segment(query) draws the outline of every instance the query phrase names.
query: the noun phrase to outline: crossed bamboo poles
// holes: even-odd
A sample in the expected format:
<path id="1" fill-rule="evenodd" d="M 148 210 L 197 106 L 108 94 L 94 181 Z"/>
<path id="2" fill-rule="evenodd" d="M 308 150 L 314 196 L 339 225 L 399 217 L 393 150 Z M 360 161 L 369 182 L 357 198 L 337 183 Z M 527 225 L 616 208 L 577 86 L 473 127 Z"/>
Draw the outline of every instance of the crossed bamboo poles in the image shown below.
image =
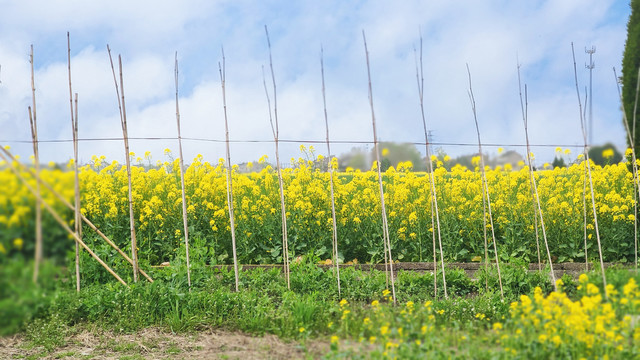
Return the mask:
<path id="1" fill-rule="evenodd" d="M 73 236 L 77 243 L 85 249 L 93 257 L 112 275 L 122 284 L 127 285 L 112 269 L 97 256 L 67 224 L 53 207 L 43 200 L 41 195 L 36 195 L 36 190 L 30 185 L 25 177 L 13 166 L 8 166 L 14 173 L 24 184 L 30 192 L 39 197 L 41 202 L 47 210 L 54 218 L 69 234 Z M 9 164 L 16 164 L 22 171 L 31 175 L 39 184 L 43 186 L 49 191 L 66 207 L 70 210 L 75 212 L 76 208 L 49 184 L 44 181 L 31 170 L 21 163 L 4 147 L 0 147 L 0 157 Z M 134 264 L 133 260 L 126 254 L 91 222 L 87 217 L 80 213 L 80 219 L 93 230 L 114 249 L 130 264 L 133 266 Z M 154 280 L 146 274 L 142 269 L 137 269 L 150 283 Z"/>

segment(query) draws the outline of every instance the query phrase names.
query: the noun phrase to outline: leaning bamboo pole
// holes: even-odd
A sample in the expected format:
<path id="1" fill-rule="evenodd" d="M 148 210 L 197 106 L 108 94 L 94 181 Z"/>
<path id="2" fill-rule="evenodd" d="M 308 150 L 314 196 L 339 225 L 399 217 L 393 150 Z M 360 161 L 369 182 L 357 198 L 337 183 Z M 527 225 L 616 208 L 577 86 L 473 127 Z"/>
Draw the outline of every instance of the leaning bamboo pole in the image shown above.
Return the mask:
<path id="1" fill-rule="evenodd" d="M 279 131 L 277 111 L 277 97 L 275 77 L 273 66 L 270 40 L 267 27 L 265 24 L 265 30 L 269 52 L 269 62 L 270 66 L 273 89 L 274 106 L 273 111 L 273 118 L 271 111 L 271 104 L 263 69 L 263 81 L 269 109 L 269 117 L 275 144 L 275 150 L 277 171 L 279 183 L 281 208 L 283 245 L 283 262 L 285 275 L 288 289 L 290 289 L 290 279 L 289 256 L 288 245 L 287 222 L 284 191 L 284 186 L 280 161 L 279 158 Z M 274 118 L 275 120 L 275 127 L 274 124 Z"/>
<path id="2" fill-rule="evenodd" d="M 504 294 L 501 275 L 499 258 L 496 241 L 493 219 L 492 215 L 490 195 L 487 178 L 486 174 L 482 148 L 482 144 L 480 136 L 479 125 L 477 117 L 476 104 L 472 86 L 471 75 L 468 63 L 467 68 L 469 84 L 469 94 L 476 130 L 478 141 L 478 149 L 480 158 L 479 163 L 481 170 L 481 177 L 483 197 L 483 227 L 486 235 L 486 218 L 488 213 L 491 230 L 492 239 L 494 251 L 501 295 L 501 298 L 504 302 Z M 485 234 L 485 253 L 486 249 L 487 238 Z M 487 258 L 485 256 L 485 263 L 487 262 Z M 485 207 L 485 199 L 486 201 L 486 210 Z"/>
<path id="3" fill-rule="evenodd" d="M 536 243 L 536 248 L 538 263 L 538 271 L 542 271 L 539 236 L 538 213 L 536 205 L 536 195 L 534 192 L 534 177 L 529 175 L 530 191 L 534 216 L 534 227 Z M 522 88 L 520 72 L 520 63 L 517 64 L 518 81 L 519 95 L 522 115 L 525 127 L 527 148 L 527 165 L 529 169 L 533 169 L 530 154 L 530 150 L 527 127 L 527 120 L 528 100 L 523 102 Z"/>
<path id="4" fill-rule="evenodd" d="M 73 124 L 74 155 L 75 189 L 75 205 L 76 209 L 74 212 L 74 220 L 75 230 L 79 238 L 82 238 L 82 223 L 80 214 L 81 208 L 81 200 L 80 187 L 78 157 L 78 94 L 75 92 L 75 121 Z M 79 256 L 80 250 L 76 242 L 76 280 L 77 292 L 80 288 L 80 260 Z"/>
<path id="5" fill-rule="evenodd" d="M 227 199 L 230 224 L 233 260 L 234 264 L 235 286 L 236 293 L 239 290 L 239 275 L 237 255 L 235 229 L 235 223 L 233 201 L 233 189 L 232 170 L 230 152 L 230 146 L 228 122 L 226 98 L 226 74 L 224 50 L 222 47 L 222 64 L 219 63 L 219 70 L 221 81 L 223 106 L 225 123 L 225 137 L 227 166 Z"/>
<path id="6" fill-rule="evenodd" d="M 595 201 L 593 181 L 591 171 L 591 166 L 588 151 L 585 154 L 585 160 L 587 164 L 592 205 L 594 219 L 594 223 L 599 255 L 605 295 L 605 299 L 608 299 L 608 292 L 606 288 L 607 283 L 602 252 L 602 248 L 601 243 L 598 225 L 597 212 Z M 575 84 L 578 101 L 579 109 L 580 122 L 584 143 L 585 148 L 588 146 L 587 137 L 582 109 L 582 102 L 580 97 L 580 93 L 578 85 L 577 70 L 573 43 L 571 43 L 573 60 L 574 70 Z"/>
<path id="7" fill-rule="evenodd" d="M 34 156 L 34 163 L 36 175 L 38 177 L 40 173 L 39 151 L 37 125 L 36 108 L 35 83 L 34 66 L 33 45 L 31 45 L 29 58 L 31 66 L 31 78 L 32 100 L 32 107 L 28 108 Z M 33 282 L 37 282 L 39 272 L 39 268 L 42 261 L 43 250 L 42 235 L 42 204 L 40 188 L 39 184 L 36 184 L 35 203 L 35 215 L 36 219 L 35 228 L 35 254 L 33 278 Z"/>
<path id="8" fill-rule="evenodd" d="M 190 260 L 189 251 L 188 224 L 188 218 L 185 185 L 185 169 L 183 157 L 182 140 L 181 133 L 178 90 L 178 64 L 177 51 L 175 54 L 175 84 L 176 94 L 175 98 L 176 106 L 176 114 L 177 130 L 179 149 L 180 178 L 181 182 L 182 209 L 184 233 L 185 249 L 186 258 L 187 276 L 189 291 L 191 292 Z"/>
<path id="9" fill-rule="evenodd" d="M 130 224 L 131 244 L 131 248 L 133 264 L 133 276 L 134 282 L 137 282 L 139 268 L 138 263 L 134 213 L 133 208 L 131 169 L 130 159 L 129 142 L 126 117 L 125 97 L 124 92 L 122 66 L 121 55 L 118 56 L 119 68 L 120 87 L 118 87 L 118 83 L 110 50 L 109 45 L 107 45 L 107 48 L 114 80 L 121 120 L 121 125 L 123 133 L 125 155 L 128 183 L 128 192 L 129 214 Z"/>
<path id="10" fill-rule="evenodd" d="M 0 147 L 0 152 L 14 163 L 18 165 L 22 171 L 30 174 L 37 181 L 39 185 L 43 186 L 63 204 L 70 210 L 75 213 L 76 207 L 74 206 L 50 185 L 45 182 L 31 170 L 19 162 L 18 162 L 16 158 L 4 148 Z M 128 256 L 112 241 L 103 233 L 85 216 L 80 211 L 81 220 L 94 231 L 125 259 L 129 264 L 133 265 L 132 259 Z M 142 269 L 139 269 L 140 273 L 150 282 L 154 280 L 146 274 Z"/>
<path id="11" fill-rule="evenodd" d="M 427 162 L 429 173 L 429 178 L 431 197 L 431 220 L 433 247 L 433 253 L 434 265 L 433 269 L 434 279 L 434 298 L 437 299 L 437 265 L 436 242 L 436 236 L 434 220 L 434 214 L 436 219 L 438 243 L 440 248 L 440 252 L 442 272 L 445 298 L 448 298 L 444 263 L 442 247 L 441 230 L 439 215 L 435 182 L 435 171 L 431 157 L 430 143 L 428 137 L 428 133 L 424 108 L 424 87 L 423 64 L 423 47 L 422 36 L 420 36 L 420 53 L 419 70 L 418 67 L 418 60 L 416 55 L 416 75 L 422 120 L 425 139 L 425 147 Z M 415 56 L 415 47 L 414 54 Z"/>
<path id="12" fill-rule="evenodd" d="M 634 243 L 635 265 L 635 272 L 638 273 L 638 210 L 638 202 L 640 199 L 637 195 L 637 193 L 640 193 L 640 187 L 637 171 L 636 172 L 636 181 L 634 181 L 634 223 Z M 640 81 L 636 81 L 636 90 L 634 103 L 633 120 L 632 144 L 635 144 L 636 138 L 636 121 L 639 93 L 640 95 Z M 640 65 L 638 71 L 638 78 L 640 78 Z"/>
<path id="13" fill-rule="evenodd" d="M 640 195 L 640 188 L 637 163 L 637 159 L 635 153 L 635 147 L 634 140 L 629 127 L 626 112 L 623 108 L 623 121 L 631 149 L 633 166 L 632 165 L 634 182 L 634 198 L 639 198 L 635 196 Z M 638 250 L 637 225 L 637 221 L 634 221 L 635 227 L 634 225 L 635 235 L 634 242 L 635 264 L 635 270 L 637 273 L 638 267 Z M 635 128 L 635 112 L 638 99 L 637 94 L 640 90 L 640 81 L 638 81 L 638 85 L 636 89 L 636 103 L 634 106 L 634 117 L 633 122 Z M 621 103 L 624 105 L 619 84 L 616 80 L 618 93 Z M 634 216 L 637 216 L 637 203 L 634 201 Z M 613 70 L 615 79 L 618 79 L 615 67 Z M 638 73 L 640 76 L 640 67 Z"/>
<path id="14" fill-rule="evenodd" d="M 525 97 L 523 111 L 522 113 L 525 133 L 527 157 L 527 162 L 529 170 L 529 178 L 536 204 L 537 214 L 534 215 L 539 217 L 540 223 L 540 227 L 542 231 L 544 243 L 547 254 L 547 258 L 550 268 L 550 274 L 554 288 L 557 292 L 557 287 L 555 274 L 552 259 L 549 248 L 547 239 L 546 232 L 539 194 L 533 168 L 532 161 L 533 156 L 531 151 L 528 130 L 528 106 L 527 87 L 525 83 Z M 520 99 L 522 105 L 522 93 L 520 90 Z"/>
<path id="15" fill-rule="evenodd" d="M 582 194 L 583 206 L 583 236 L 585 256 L 585 272 L 589 270 L 588 257 L 588 246 L 587 241 L 588 237 L 587 232 L 588 226 L 586 198 L 587 194 L 587 166 L 587 162 L 583 160 L 584 168 L 584 172 L 582 177 L 583 181 L 583 190 Z M 583 149 L 583 157 L 588 152 L 588 148 L 586 145 Z M 583 113 L 583 118 L 586 119 L 586 106 Z M 587 102 L 587 96 L 585 90 L 585 105 Z"/>
<path id="16" fill-rule="evenodd" d="M 381 213 L 383 225 L 383 241 L 386 245 L 388 260 L 392 292 L 393 304 L 396 305 L 396 294 L 392 254 L 388 226 L 388 222 L 384 198 L 384 190 L 381 171 L 380 154 L 378 148 L 378 141 L 373 100 L 372 86 L 370 70 L 369 54 L 364 29 L 362 32 L 366 58 L 368 81 L 368 95 L 371 111 L 374 145 L 374 149 L 376 156 L 376 162 L 379 188 L 381 205 Z"/>
<path id="17" fill-rule="evenodd" d="M 75 115 L 74 117 L 73 95 L 72 88 L 71 65 L 70 34 L 67 31 L 67 39 L 68 67 L 70 111 L 71 119 L 71 125 L 73 142 L 74 158 L 74 172 L 75 176 L 74 180 L 75 202 L 76 211 L 74 213 L 74 228 L 79 238 L 82 238 L 82 225 L 79 214 L 80 208 L 80 193 L 79 186 L 78 163 L 78 131 L 77 96 L 76 92 L 76 100 Z M 80 266 L 79 261 L 80 247 L 77 241 L 75 244 L 75 262 L 76 284 L 76 289 L 78 293 L 80 290 Z"/>
<path id="18" fill-rule="evenodd" d="M 128 287 L 128 285 L 105 263 L 101 260 L 99 256 L 94 253 L 78 236 L 76 232 L 72 230 L 56 211 L 47 202 L 40 198 L 41 202 L 47 210 L 52 216 L 65 230 L 70 235 L 93 257 L 112 275 L 122 284 Z M 40 196 L 37 192 L 19 172 L 14 166 L 8 166 L 23 183 L 28 190 L 36 196 Z M 8 158 L 4 154 L 0 153 L 0 157 L 8 163 Z"/>
<path id="19" fill-rule="evenodd" d="M 328 168 L 330 180 L 330 194 L 332 217 L 332 245 L 333 249 L 332 253 L 333 261 L 335 265 L 337 283 L 338 295 L 341 298 L 340 269 L 339 264 L 337 230 L 335 204 L 334 181 L 334 171 L 331 152 L 329 136 L 328 116 L 326 103 L 325 82 L 324 71 L 323 50 L 321 46 L 320 66 L 321 64 L 322 91 L 326 137 Z"/>

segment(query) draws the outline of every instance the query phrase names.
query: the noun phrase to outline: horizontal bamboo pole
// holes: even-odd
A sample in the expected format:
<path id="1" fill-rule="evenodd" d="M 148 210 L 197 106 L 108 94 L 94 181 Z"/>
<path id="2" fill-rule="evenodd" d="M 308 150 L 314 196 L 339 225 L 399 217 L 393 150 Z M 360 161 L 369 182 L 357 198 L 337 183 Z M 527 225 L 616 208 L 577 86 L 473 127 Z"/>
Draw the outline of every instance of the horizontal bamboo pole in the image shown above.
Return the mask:
<path id="1" fill-rule="evenodd" d="M 75 207 L 70 203 L 60 194 L 56 191 L 48 184 L 38 177 L 36 177 L 32 170 L 29 169 L 25 166 L 17 161 L 14 156 L 1 146 L 0 149 L 3 153 L 20 166 L 22 170 L 26 171 L 32 175 L 36 180 L 46 188 L 59 200 L 68 208 L 73 211 L 75 211 Z M 133 265 L 132 259 L 126 254 L 114 243 L 91 222 L 84 214 L 80 213 L 81 219 L 123 257 L 129 264 Z M 150 282 L 153 283 L 153 279 L 141 269 L 139 269 L 140 273 Z"/>
<path id="2" fill-rule="evenodd" d="M 40 197 L 41 202 L 58 223 L 70 234 L 74 237 L 75 241 L 83 247 L 93 257 L 112 275 L 121 283 L 126 286 L 129 287 L 125 281 L 119 276 L 86 245 L 80 238 L 66 223 L 60 216 L 46 201 L 42 201 L 42 198 Z M 38 196 L 36 190 L 28 184 L 28 181 L 12 166 L 8 166 L 16 175 L 34 195 Z M 0 155 L 4 160 L 8 162 L 7 157 L 3 154 L 0 153 Z"/>

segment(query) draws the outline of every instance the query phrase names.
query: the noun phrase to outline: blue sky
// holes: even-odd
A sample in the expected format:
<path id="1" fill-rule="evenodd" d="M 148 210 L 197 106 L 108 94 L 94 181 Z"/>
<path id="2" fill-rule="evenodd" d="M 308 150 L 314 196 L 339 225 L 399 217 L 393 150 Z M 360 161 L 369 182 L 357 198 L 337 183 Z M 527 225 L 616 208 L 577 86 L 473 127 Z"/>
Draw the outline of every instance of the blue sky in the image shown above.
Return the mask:
<path id="1" fill-rule="evenodd" d="M 614 142 L 622 151 L 625 137 L 612 67 L 620 68 L 629 11 L 628 1 L 613 0 L 485 1 L 253 1 L 72 1 L 0 1 L 0 141 L 25 157 L 30 156 L 30 146 L 16 141 L 30 139 L 27 111 L 30 102 L 29 45 L 34 44 L 39 132 L 42 141 L 71 138 L 68 92 L 66 31 L 71 33 L 73 87 L 79 95 L 79 126 L 81 139 L 122 136 L 106 44 L 123 57 L 130 137 L 176 137 L 173 70 L 175 50 L 180 60 L 180 104 L 183 137 L 224 139 L 222 103 L 218 66 L 221 45 L 225 48 L 227 64 L 227 96 L 231 138 L 235 140 L 272 140 L 262 79 L 262 66 L 269 67 L 264 25 L 269 26 L 276 75 L 281 139 L 324 140 L 319 54 L 321 44 L 324 48 L 328 114 L 332 139 L 344 141 L 370 141 L 372 137 L 362 30 L 366 32 L 371 60 L 374 99 L 380 141 L 424 142 L 415 78 L 414 47 L 419 46 L 419 28 L 424 40 L 425 110 L 435 143 L 476 143 L 476 135 L 468 94 L 466 63 L 471 69 L 483 142 L 499 144 L 524 144 L 524 135 L 518 95 L 516 64 L 520 60 L 523 82 L 528 85 L 530 136 L 532 144 L 582 145 L 570 43 L 575 42 L 581 92 L 588 83 L 586 47 L 596 46 L 593 80 L 594 143 Z M 120 160 L 124 157 L 121 141 L 89 141 L 80 143 L 81 158 L 87 162 L 93 154 Z M 233 143 L 232 162 L 255 160 L 265 153 L 273 159 L 272 143 Z M 186 140 L 184 147 L 187 160 L 200 153 L 212 162 L 225 155 L 223 144 Z M 158 141 L 132 141 L 132 151 L 141 154 L 150 149 L 157 159 L 164 159 L 163 148 L 177 149 L 177 140 Z M 70 143 L 41 143 L 42 160 L 67 161 L 73 153 Z M 453 156 L 474 152 L 473 146 L 444 145 L 442 149 Z M 534 147 L 538 160 L 550 161 L 555 147 Z M 300 155 L 297 144 L 283 144 L 283 160 Z M 334 145 L 335 153 L 345 152 L 357 144 Z M 503 146 L 523 153 L 523 148 Z M 319 154 L 325 147 L 316 144 Z M 574 156 L 580 149 L 572 146 Z"/>

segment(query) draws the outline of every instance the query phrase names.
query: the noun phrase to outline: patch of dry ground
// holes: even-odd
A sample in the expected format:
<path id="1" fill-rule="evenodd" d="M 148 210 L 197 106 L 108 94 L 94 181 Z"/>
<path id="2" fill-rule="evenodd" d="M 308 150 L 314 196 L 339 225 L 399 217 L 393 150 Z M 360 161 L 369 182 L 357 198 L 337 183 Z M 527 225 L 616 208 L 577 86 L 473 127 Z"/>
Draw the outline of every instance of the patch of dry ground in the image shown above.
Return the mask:
<path id="1" fill-rule="evenodd" d="M 192 334 L 173 334 L 157 328 L 151 328 L 132 334 L 119 334 L 98 330 L 83 330 L 66 338 L 65 345 L 49 352 L 42 347 L 31 347 L 28 341 L 22 335 L 0 338 L 0 359 L 30 358 L 35 359 L 240 359 L 244 360 L 261 359 L 288 359 L 319 358 L 330 349 L 328 344 L 316 341 L 308 341 L 304 346 L 296 342 L 286 342 L 273 335 L 266 335 L 262 337 L 253 336 L 239 332 L 233 332 L 215 329 L 202 331 Z"/>

